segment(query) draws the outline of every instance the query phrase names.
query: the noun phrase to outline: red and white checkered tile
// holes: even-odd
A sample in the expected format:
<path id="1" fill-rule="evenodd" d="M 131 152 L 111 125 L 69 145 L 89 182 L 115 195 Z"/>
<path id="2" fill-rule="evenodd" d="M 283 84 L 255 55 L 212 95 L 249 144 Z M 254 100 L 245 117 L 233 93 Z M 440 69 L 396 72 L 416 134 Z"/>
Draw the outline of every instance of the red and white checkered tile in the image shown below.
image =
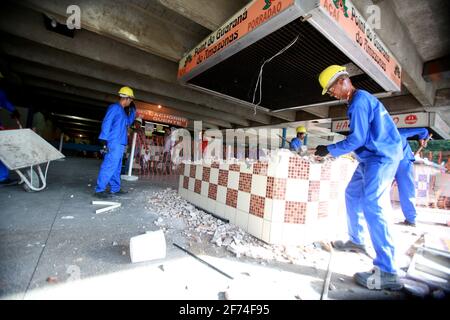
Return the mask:
<path id="1" fill-rule="evenodd" d="M 185 162 L 179 182 L 179 194 L 197 206 L 228 220 L 232 223 L 237 225 L 256 237 L 270 243 L 300 244 L 304 239 L 308 230 L 307 226 L 317 223 L 324 222 L 342 209 L 343 193 L 352 173 L 356 167 L 355 163 L 345 158 L 323 164 L 311 163 L 297 156 L 280 157 L 276 163 L 266 162 L 257 162 L 250 165 L 243 163 L 211 163 L 202 165 Z"/>

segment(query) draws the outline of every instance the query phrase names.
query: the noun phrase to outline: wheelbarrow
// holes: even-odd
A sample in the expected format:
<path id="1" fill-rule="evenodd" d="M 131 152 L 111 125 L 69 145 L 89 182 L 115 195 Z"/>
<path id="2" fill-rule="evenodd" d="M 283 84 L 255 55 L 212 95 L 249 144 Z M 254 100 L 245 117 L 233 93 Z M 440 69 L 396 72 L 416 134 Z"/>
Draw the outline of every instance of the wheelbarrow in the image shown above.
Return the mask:
<path id="1" fill-rule="evenodd" d="M 21 179 L 19 183 L 23 185 L 24 189 L 29 192 L 36 192 L 44 190 L 47 185 L 47 174 L 50 162 L 56 160 L 64 158 L 65 156 L 40 136 L 30 129 L 19 129 L 15 130 L 8 130 L 0 131 L 0 159 L 9 170 L 13 170 L 18 174 Z M 41 167 L 41 165 L 45 166 L 45 172 Z"/>

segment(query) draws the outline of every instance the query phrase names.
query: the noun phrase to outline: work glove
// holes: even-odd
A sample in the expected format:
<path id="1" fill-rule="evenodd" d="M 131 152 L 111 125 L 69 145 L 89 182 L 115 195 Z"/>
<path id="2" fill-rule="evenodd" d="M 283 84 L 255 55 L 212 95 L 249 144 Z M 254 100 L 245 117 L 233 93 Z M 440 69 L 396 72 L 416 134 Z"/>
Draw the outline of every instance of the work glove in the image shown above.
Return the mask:
<path id="1" fill-rule="evenodd" d="M 109 151 L 108 147 L 107 146 L 107 141 L 103 140 L 99 140 L 102 147 L 102 149 L 100 151 L 101 154 L 106 155 Z"/>
<path id="2" fill-rule="evenodd" d="M 20 120 L 20 113 L 16 110 L 14 110 L 11 114 L 11 118 L 13 119 Z"/>
<path id="3" fill-rule="evenodd" d="M 329 152 L 327 148 L 327 146 L 322 145 L 318 145 L 320 146 L 317 146 L 315 154 L 317 156 L 325 157 L 325 156 L 330 153 Z"/>

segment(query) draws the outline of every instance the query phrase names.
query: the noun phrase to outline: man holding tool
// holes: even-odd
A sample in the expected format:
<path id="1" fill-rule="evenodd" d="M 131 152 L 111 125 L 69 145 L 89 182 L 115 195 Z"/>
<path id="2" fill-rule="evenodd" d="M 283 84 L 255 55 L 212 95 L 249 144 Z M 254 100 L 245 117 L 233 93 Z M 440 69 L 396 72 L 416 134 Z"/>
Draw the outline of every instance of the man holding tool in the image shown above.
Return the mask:
<path id="1" fill-rule="evenodd" d="M 128 193 L 121 189 L 121 176 L 122 160 L 125 148 L 127 144 L 127 129 L 133 122 L 135 118 L 136 110 L 133 102 L 134 96 L 133 90 L 128 87 L 122 87 L 118 93 L 120 97 L 119 101 L 109 106 L 102 124 L 101 132 L 99 138 L 106 153 L 98 175 L 97 184 L 95 191 L 95 196 L 99 198 L 108 198 L 110 195 L 106 193 L 107 186 L 110 185 L 110 193 L 113 195 L 120 195 Z M 130 107 L 129 115 L 128 116 L 123 108 Z"/>
<path id="2" fill-rule="evenodd" d="M 405 218 L 404 222 L 400 223 L 409 226 L 416 227 L 416 220 L 417 212 L 414 204 L 415 200 L 415 188 L 414 177 L 413 162 L 416 160 L 407 140 L 407 139 L 416 136 L 420 137 L 419 138 L 420 149 L 426 147 L 429 136 L 428 130 L 425 128 L 418 128 L 408 129 L 398 129 L 402 139 L 403 153 L 403 159 L 401 160 L 395 176 L 395 179 L 397 183 L 401 208 Z"/>
<path id="3" fill-rule="evenodd" d="M 350 240 L 346 242 L 337 241 L 332 244 L 338 250 L 358 250 L 365 251 L 362 219 L 366 219 L 371 239 L 376 253 L 376 257 L 373 262 L 375 268 L 369 272 L 359 272 L 354 275 L 355 282 L 369 289 L 383 289 L 400 290 L 402 286 L 398 278 L 394 258 L 395 250 L 388 226 L 386 216 L 391 208 L 390 197 L 390 188 L 400 161 L 403 157 L 401 137 L 393 121 L 383 105 L 378 99 L 366 91 L 357 89 L 353 86 L 345 66 L 332 65 L 324 70 L 319 77 L 319 82 L 323 89 L 322 94 L 326 93 L 340 100 L 346 100 L 349 107 L 347 112 L 350 122 L 350 133 L 346 139 L 340 142 L 326 146 L 318 145 L 315 155 L 323 157 L 329 154 L 336 157 L 352 152 L 356 155 L 359 164 L 353 176 L 346 189 L 347 224 Z M 372 284 L 375 276 L 375 286 Z"/>

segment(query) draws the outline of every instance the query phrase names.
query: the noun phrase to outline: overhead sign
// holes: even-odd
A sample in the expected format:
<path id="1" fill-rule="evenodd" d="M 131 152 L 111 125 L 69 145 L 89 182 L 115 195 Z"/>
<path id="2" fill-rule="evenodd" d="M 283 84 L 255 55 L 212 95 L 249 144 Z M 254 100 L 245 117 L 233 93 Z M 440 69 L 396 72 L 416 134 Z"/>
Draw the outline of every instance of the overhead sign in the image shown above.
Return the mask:
<path id="1" fill-rule="evenodd" d="M 171 114 L 173 112 L 168 108 L 164 107 L 160 109 L 162 107 L 151 103 L 140 101 L 134 101 L 136 106 L 136 118 L 140 117 L 145 120 L 157 123 L 161 123 L 179 127 L 184 127 L 184 128 L 188 126 L 188 119 L 178 116 Z M 163 112 L 153 111 L 156 110 L 160 110 Z"/>
<path id="2" fill-rule="evenodd" d="M 136 115 L 136 117 L 140 117 L 144 120 L 160 123 L 167 124 L 179 127 L 187 127 L 188 125 L 188 119 L 168 114 L 160 113 L 150 110 L 137 108 Z"/>
<path id="3" fill-rule="evenodd" d="M 295 0 L 254 0 L 238 12 L 217 30 L 211 34 L 181 59 L 179 65 L 178 78 L 182 77 L 196 68 L 232 44 L 236 43 L 240 39 L 263 24 L 281 13 L 294 4 Z"/>
<path id="4" fill-rule="evenodd" d="M 332 42 L 352 59 L 362 69 L 371 76 L 387 91 L 399 91 L 401 88 L 401 77 L 402 71 L 401 66 L 386 46 L 377 35 L 372 27 L 371 23 L 367 22 L 350 0 L 320 0 L 319 15 L 317 12 L 312 15 L 310 22 Z M 380 73 L 384 75 L 381 78 Z M 334 22 L 330 24 L 330 20 Z"/>
<path id="5" fill-rule="evenodd" d="M 395 115 L 391 116 L 394 122 L 398 128 L 410 128 L 425 127 L 429 127 L 430 123 L 429 113 L 411 113 L 407 114 Z M 332 122 L 332 132 L 348 132 L 350 129 L 350 123 L 348 119 L 345 120 L 335 121 Z"/>

